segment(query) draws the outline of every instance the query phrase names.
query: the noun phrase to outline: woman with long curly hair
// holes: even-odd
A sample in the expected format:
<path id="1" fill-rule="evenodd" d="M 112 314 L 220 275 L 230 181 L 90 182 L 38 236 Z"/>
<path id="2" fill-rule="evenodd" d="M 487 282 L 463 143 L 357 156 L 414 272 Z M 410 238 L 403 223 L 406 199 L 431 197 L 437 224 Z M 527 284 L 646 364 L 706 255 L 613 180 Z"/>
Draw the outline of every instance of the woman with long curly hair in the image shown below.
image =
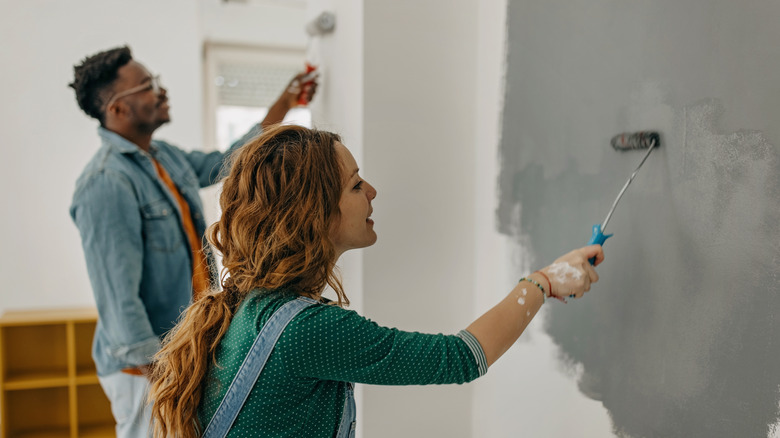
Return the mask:
<path id="1" fill-rule="evenodd" d="M 545 268 L 523 278 L 507 297 L 456 335 L 424 334 L 383 327 L 345 308 L 349 303 L 335 270 L 336 262 L 345 251 L 372 245 L 377 239 L 370 216 L 377 191 L 359 175 L 355 160 L 336 134 L 294 126 L 275 126 L 244 146 L 236 155 L 220 195 L 221 219 L 209 229 L 209 240 L 223 256 L 223 290 L 207 294 L 191 305 L 157 354 L 149 400 L 153 405 L 153 424 L 156 437 L 242 436 L 285 437 L 353 437 L 355 408 L 352 392 L 354 382 L 385 385 L 420 385 L 470 382 L 480 376 L 514 343 L 547 298 L 580 298 L 598 278 L 588 259 L 595 257 L 598 265 L 604 257 L 599 245 L 573 250 Z M 336 302 L 321 297 L 327 285 L 336 293 Z"/>

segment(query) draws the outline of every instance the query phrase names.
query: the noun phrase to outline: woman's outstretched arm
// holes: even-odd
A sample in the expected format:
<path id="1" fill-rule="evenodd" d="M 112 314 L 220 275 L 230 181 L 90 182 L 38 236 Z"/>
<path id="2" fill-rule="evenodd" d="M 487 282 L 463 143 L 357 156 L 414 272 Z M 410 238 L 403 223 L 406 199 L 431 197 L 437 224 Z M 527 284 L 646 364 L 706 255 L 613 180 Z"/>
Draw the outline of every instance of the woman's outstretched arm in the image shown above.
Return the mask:
<path id="1" fill-rule="evenodd" d="M 472 323 L 467 329 L 480 343 L 489 366 L 505 353 L 516 341 L 539 310 L 547 297 L 552 297 L 563 301 L 567 298 L 579 298 L 590 289 L 590 284 L 598 281 L 598 276 L 588 259 L 596 257 L 595 267 L 605 259 L 600 245 L 591 245 L 570 252 L 556 260 L 553 264 L 530 275 L 518 283 L 504 299 Z"/>

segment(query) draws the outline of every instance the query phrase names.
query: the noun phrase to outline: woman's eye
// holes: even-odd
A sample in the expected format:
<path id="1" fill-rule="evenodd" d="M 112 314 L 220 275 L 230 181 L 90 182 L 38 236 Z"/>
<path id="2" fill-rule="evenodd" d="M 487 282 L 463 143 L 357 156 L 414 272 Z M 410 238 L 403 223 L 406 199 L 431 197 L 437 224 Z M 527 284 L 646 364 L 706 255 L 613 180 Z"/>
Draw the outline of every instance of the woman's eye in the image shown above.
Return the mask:
<path id="1" fill-rule="evenodd" d="M 363 182 L 361 179 L 353 188 L 353 190 L 360 190 L 362 188 L 362 184 Z"/>

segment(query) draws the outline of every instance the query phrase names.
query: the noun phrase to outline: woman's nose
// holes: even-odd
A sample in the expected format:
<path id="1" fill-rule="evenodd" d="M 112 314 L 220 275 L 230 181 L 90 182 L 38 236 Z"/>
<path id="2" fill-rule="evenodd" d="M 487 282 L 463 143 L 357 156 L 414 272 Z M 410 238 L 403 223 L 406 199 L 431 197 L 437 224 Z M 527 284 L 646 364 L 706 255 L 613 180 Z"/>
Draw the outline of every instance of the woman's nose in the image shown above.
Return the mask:
<path id="1" fill-rule="evenodd" d="M 368 186 L 367 195 L 371 201 L 372 200 L 377 197 L 377 192 L 375 188 L 370 184 L 366 182 Z"/>

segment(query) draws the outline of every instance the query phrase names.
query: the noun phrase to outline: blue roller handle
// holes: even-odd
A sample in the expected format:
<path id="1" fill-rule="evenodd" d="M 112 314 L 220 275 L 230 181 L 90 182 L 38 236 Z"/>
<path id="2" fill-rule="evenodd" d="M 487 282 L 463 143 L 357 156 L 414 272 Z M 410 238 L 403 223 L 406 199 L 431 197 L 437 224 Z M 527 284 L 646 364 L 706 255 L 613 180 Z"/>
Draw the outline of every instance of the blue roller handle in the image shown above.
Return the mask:
<path id="1" fill-rule="evenodd" d="M 602 233 L 601 224 L 595 224 L 592 229 L 592 236 L 588 244 L 589 245 L 596 244 L 603 245 L 606 240 L 614 234 L 605 235 Z M 595 257 L 589 259 L 590 264 L 593 265 L 595 264 Z"/>

